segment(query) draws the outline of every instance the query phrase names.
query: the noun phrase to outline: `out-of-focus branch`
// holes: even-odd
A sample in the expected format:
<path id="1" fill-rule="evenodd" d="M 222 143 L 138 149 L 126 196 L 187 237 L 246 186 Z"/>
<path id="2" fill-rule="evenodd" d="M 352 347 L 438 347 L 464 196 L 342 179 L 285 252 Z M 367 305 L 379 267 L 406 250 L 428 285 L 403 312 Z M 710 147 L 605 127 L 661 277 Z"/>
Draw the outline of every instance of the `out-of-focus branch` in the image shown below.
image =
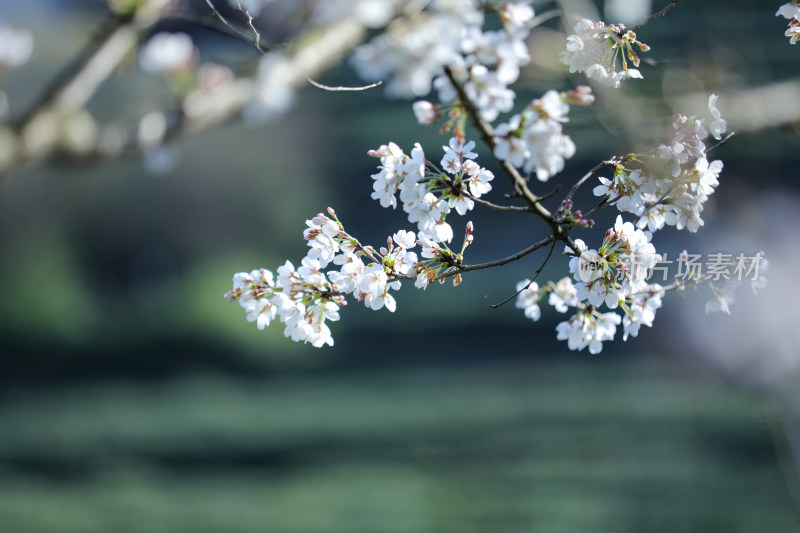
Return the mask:
<path id="1" fill-rule="evenodd" d="M 239 9 L 245 14 L 248 19 L 248 24 L 253 33 L 252 37 L 232 24 L 219 12 L 214 4 L 211 0 L 206 0 L 206 4 L 209 6 L 212 15 L 216 18 L 234 34 L 240 38 L 248 42 L 252 42 L 253 45 L 258 52 L 263 55 L 267 53 L 261 42 L 261 35 L 255 27 L 253 23 L 253 18 L 248 11 L 242 8 L 241 3 L 239 3 Z"/>
<path id="2" fill-rule="evenodd" d="M 109 41 L 115 38 L 119 41 L 120 28 L 132 26 L 133 21 L 132 17 L 128 15 L 116 15 L 104 22 L 98 29 L 96 33 L 69 65 L 64 68 L 59 74 L 55 76 L 25 113 L 21 115 L 12 123 L 17 128 L 29 121 L 34 114 L 51 103 L 65 88 L 73 84 L 85 69 L 88 63 L 96 58 L 100 49 Z"/>
<path id="3" fill-rule="evenodd" d="M 71 147 L 82 153 L 92 150 L 85 141 L 86 137 L 75 136 L 77 130 L 91 136 L 94 131 L 94 122 L 83 109 L 105 79 L 107 79 L 136 46 L 142 34 L 155 22 L 154 18 L 131 15 L 116 15 L 104 25 L 98 34 L 77 57 L 42 93 L 31 108 L 6 130 L 0 131 L 4 145 L 0 159 L 0 177 L 26 160 L 46 158 L 59 148 Z"/>
<path id="4" fill-rule="evenodd" d="M 647 17 L 640 23 L 635 26 L 628 28 L 631 31 L 636 31 L 647 23 L 654 19 L 662 17 L 669 11 L 683 1 L 681 0 L 672 0 L 670 4 L 669 4 L 661 10 Z"/>
<path id="5" fill-rule="evenodd" d="M 100 128 L 84 108 L 101 84 L 136 47 L 142 35 L 156 20 L 121 16 L 115 18 L 109 30 L 93 41 L 65 74 L 58 76 L 32 109 L 10 128 L 0 128 L 0 179 L 26 162 L 41 161 L 57 155 L 81 161 L 109 159 L 146 149 L 135 134 L 138 123 L 112 124 Z M 286 48 L 286 66 L 276 74 L 281 79 L 272 80 L 292 90 L 298 90 L 307 84 L 308 80 L 326 72 L 366 38 L 368 29 L 354 14 L 323 28 L 315 27 L 302 34 Z M 261 84 L 268 84 L 270 79 L 239 78 L 212 91 L 195 90 L 184 99 L 181 107 L 162 112 L 171 118 L 166 123 L 163 141 L 194 134 L 238 117 L 245 106 L 256 98 Z M 400 0 L 391 0 L 398 13 L 405 7 Z"/>

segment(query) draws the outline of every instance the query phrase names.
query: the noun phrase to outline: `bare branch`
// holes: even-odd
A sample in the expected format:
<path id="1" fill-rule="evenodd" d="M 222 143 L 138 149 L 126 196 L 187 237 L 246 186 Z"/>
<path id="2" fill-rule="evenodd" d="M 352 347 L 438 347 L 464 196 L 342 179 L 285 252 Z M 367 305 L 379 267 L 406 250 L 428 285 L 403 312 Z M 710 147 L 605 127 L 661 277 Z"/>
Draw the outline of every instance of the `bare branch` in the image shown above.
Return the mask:
<path id="1" fill-rule="evenodd" d="M 726 143 L 729 140 L 737 133 L 734 131 L 730 132 L 730 133 L 713 145 L 706 150 L 707 153 L 712 151 Z"/>
<path id="2" fill-rule="evenodd" d="M 86 47 L 79 57 L 54 79 L 32 107 L 12 125 L 13 142 L 16 147 L 0 168 L 0 180 L 25 162 L 48 159 L 58 152 L 67 161 L 85 162 L 112 159 L 143 150 L 135 134 L 138 121 L 100 126 L 97 138 L 78 152 L 62 146 L 58 120 L 77 112 L 84 112 L 83 108 L 99 87 L 131 53 L 143 35 L 157 19 L 145 19 L 132 16 L 115 16 Z M 296 90 L 308 83 L 308 79 L 322 74 L 364 40 L 369 30 L 354 14 L 339 20 L 321 31 L 317 28 L 297 37 L 296 46 L 287 48 L 288 69 L 282 72 L 281 82 Z M 197 114 L 183 106 L 162 112 L 170 117 L 163 137 L 165 141 L 184 135 L 195 133 L 237 118 L 245 105 L 252 101 L 258 88 L 253 79 L 240 78 L 212 92 L 196 91 L 192 93 L 194 108 L 203 110 Z M 240 32 L 219 14 L 211 0 L 206 0 L 213 13 L 232 31 Z M 404 6 L 400 0 L 391 0 L 394 7 L 399 10 Z"/>
<path id="3" fill-rule="evenodd" d="M 636 31 L 647 23 L 657 18 L 663 17 L 666 13 L 679 4 L 683 0 L 672 0 L 671 3 L 658 12 L 651 15 L 645 18 L 642 22 L 635 26 L 628 28 L 631 31 Z"/>
<path id="4" fill-rule="evenodd" d="M 561 190 L 562 186 L 561 184 L 557 184 L 555 188 L 551 191 L 539 197 L 541 202 L 542 201 L 549 198 L 554 196 L 556 194 Z"/>
<path id="5" fill-rule="evenodd" d="M 247 9 L 243 8 L 241 1 L 237 1 L 238 9 L 243 12 L 247 18 L 248 24 L 252 31 L 254 35 L 253 39 L 253 43 L 256 49 L 263 55 L 266 54 L 264 50 L 261 46 L 261 36 L 259 32 L 256 28 L 253 22 L 254 19 Z"/>
<path id="6" fill-rule="evenodd" d="M 514 294 L 505 300 L 496 304 L 491 304 L 489 307 L 492 309 L 496 309 L 504 305 L 515 298 L 525 290 L 530 287 L 533 282 L 535 282 L 552 255 L 555 245 L 557 241 L 553 239 L 549 250 L 547 255 L 542 263 L 535 273 L 533 277 L 526 286 L 519 290 Z"/>
<path id="7" fill-rule="evenodd" d="M 619 195 L 609 201 L 607 197 L 605 197 L 591 210 L 583 215 L 586 220 L 602 209 L 610 205 L 612 205 L 622 197 L 622 195 Z"/>
<path id="8" fill-rule="evenodd" d="M 237 36 L 247 42 L 251 42 L 261 55 L 265 55 L 266 51 L 264 47 L 262 47 L 260 34 L 253 25 L 253 19 L 247 10 L 243 9 L 240 2 L 237 2 L 241 11 L 247 16 L 249 25 L 254 33 L 254 37 L 252 37 L 247 33 L 236 27 L 227 20 L 216 8 L 211 0 L 206 0 L 206 3 L 211 10 L 211 14 L 218 19 Z"/>
<path id="9" fill-rule="evenodd" d="M 100 26 L 96 33 L 75 58 L 75 59 L 53 78 L 25 113 L 14 121 L 14 125 L 18 128 L 23 124 L 27 122 L 41 109 L 49 105 L 64 88 L 74 82 L 75 78 L 84 70 L 87 64 L 97 55 L 99 50 L 123 27 L 131 24 L 132 20 L 130 16 L 114 16 Z"/>
<path id="10" fill-rule="evenodd" d="M 546 238 L 515 254 L 502 259 L 474 265 L 465 265 L 458 268 L 457 271 L 449 272 L 435 279 L 441 279 L 453 276 L 460 273 L 485 269 L 502 266 L 520 259 L 558 239 L 551 235 Z"/>
<path id="11" fill-rule="evenodd" d="M 470 194 L 466 193 L 464 194 L 478 204 L 496 211 L 505 212 L 531 212 L 530 208 L 526 207 L 518 206 L 506 206 L 498 205 L 488 201 L 481 198 L 477 198 Z"/>
<path id="12" fill-rule="evenodd" d="M 353 87 L 343 86 L 330 86 L 322 84 L 310 78 L 306 78 L 307 82 L 313 86 L 326 91 L 335 92 L 348 92 L 363 91 L 378 87 L 378 86 L 382 85 L 382 80 L 368 85 L 362 86 Z"/>
<path id="13" fill-rule="evenodd" d="M 564 201 L 569 201 L 582 185 L 590 178 L 598 172 L 605 166 L 610 166 L 614 164 L 613 159 L 608 161 L 602 161 L 589 171 L 581 178 L 576 182 L 566 196 Z"/>

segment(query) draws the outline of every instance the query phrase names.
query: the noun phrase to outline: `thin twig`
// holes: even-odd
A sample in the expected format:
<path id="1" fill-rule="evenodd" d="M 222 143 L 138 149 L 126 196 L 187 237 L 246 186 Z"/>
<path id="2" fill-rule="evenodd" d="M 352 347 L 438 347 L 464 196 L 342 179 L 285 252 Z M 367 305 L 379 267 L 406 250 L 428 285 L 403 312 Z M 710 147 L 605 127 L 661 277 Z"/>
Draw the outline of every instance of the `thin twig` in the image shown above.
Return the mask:
<path id="1" fill-rule="evenodd" d="M 530 29 L 536 28 L 548 20 L 559 17 L 561 12 L 557 9 L 553 9 L 538 15 L 527 24 L 527 28 Z"/>
<path id="2" fill-rule="evenodd" d="M 556 194 L 562 189 L 562 185 L 561 184 L 557 184 L 555 188 L 551 191 L 539 197 L 541 202 L 542 201 L 549 198 L 554 196 Z"/>
<path id="3" fill-rule="evenodd" d="M 516 206 L 508 206 L 498 205 L 488 201 L 481 198 L 478 198 L 470 194 L 464 194 L 468 197 L 474 201 L 475 203 L 499 212 L 531 212 L 530 207 Z"/>
<path id="4" fill-rule="evenodd" d="M 306 78 L 309 84 L 320 89 L 327 91 L 334 92 L 363 91 L 371 89 L 382 85 L 382 81 L 378 81 L 369 85 L 353 87 L 343 86 L 330 86 L 322 84 L 310 78 Z"/>
<path id="5" fill-rule="evenodd" d="M 679 4 L 683 0 L 672 0 L 671 3 L 658 12 L 651 15 L 645 18 L 642 22 L 635 26 L 628 28 L 631 31 L 636 31 L 647 23 L 654 19 L 662 17 L 670 10 Z"/>
<path id="6" fill-rule="evenodd" d="M 242 35 L 241 31 L 235 27 L 218 11 L 214 5 L 211 0 L 206 0 L 206 4 L 208 5 L 211 10 L 211 14 L 215 17 L 219 19 L 223 24 L 238 35 Z"/>
<path id="7" fill-rule="evenodd" d="M 734 130 L 727 135 L 715 144 L 710 147 L 706 150 L 707 153 L 712 151 L 726 143 L 729 139 L 733 137 L 736 133 Z"/>
<path id="8" fill-rule="evenodd" d="M 104 27 L 73 63 L 54 79 L 26 114 L 12 123 L 13 132 L 20 140 L 27 127 L 41 116 L 47 118 L 50 113 L 68 114 L 80 109 L 94 94 L 99 86 L 132 51 L 142 37 L 158 19 L 135 19 L 129 16 L 114 16 Z M 306 78 L 320 76 L 366 38 L 368 28 L 354 15 L 342 18 L 322 31 L 316 28 L 301 35 L 295 40 L 297 45 L 287 51 L 291 67 L 285 81 L 294 90 L 307 83 Z M 207 111 L 200 114 L 186 115 L 181 107 L 164 111 L 171 116 L 164 137 L 164 142 L 183 135 L 192 135 L 212 127 L 228 123 L 240 116 L 242 110 L 253 98 L 256 88 L 252 79 L 242 77 L 204 97 L 207 101 Z M 61 150 L 58 140 L 38 147 L 36 152 L 17 149 L 0 164 L 0 182 L 13 171 L 28 162 L 46 160 L 58 152 L 67 161 L 87 162 L 113 159 L 143 150 L 135 134 L 136 123 L 123 122 L 108 126 L 103 130 L 124 132 L 120 143 L 110 147 L 103 145 L 105 133 L 101 132 L 91 149 L 80 153 Z M 400 0 L 385 0 L 398 11 L 408 3 Z M 213 2 L 206 0 L 213 16 L 219 19 Z M 229 22 L 226 27 L 240 34 Z"/>
<path id="9" fill-rule="evenodd" d="M 249 33 L 245 32 L 241 29 L 221 24 L 219 18 L 212 13 L 198 13 L 194 11 L 184 10 L 179 11 L 171 11 L 159 20 L 164 21 L 177 21 L 190 23 L 205 28 L 220 32 L 224 34 L 244 41 L 250 43 Z M 271 51 L 272 47 L 262 44 L 262 48 L 267 52 Z"/>
<path id="10" fill-rule="evenodd" d="M 589 171 L 580 179 L 573 186 L 565 198 L 564 202 L 571 200 L 573 196 L 584 183 L 601 169 L 605 166 L 613 164 L 613 161 L 602 161 Z"/>
<path id="11" fill-rule="evenodd" d="M 249 34 L 236 27 L 227 20 L 215 7 L 211 0 L 206 0 L 206 3 L 211 10 L 211 14 L 218 19 L 237 36 L 245 41 L 250 42 L 251 38 Z M 248 21 L 255 34 L 255 37 L 251 42 L 260 54 L 265 55 L 266 51 L 261 44 L 261 37 L 259 33 L 252 24 L 252 18 L 248 12 L 241 8 L 241 4 L 239 2 L 239 8 L 245 13 L 248 18 Z"/>
<path id="12" fill-rule="evenodd" d="M 248 24 L 254 34 L 254 38 L 253 43 L 256 49 L 263 55 L 265 55 L 265 51 L 261 46 L 261 36 L 259 32 L 256 28 L 253 22 L 253 18 L 249 11 L 241 6 L 241 1 L 237 1 L 238 9 L 243 12 L 247 18 Z"/>
<path id="13" fill-rule="evenodd" d="M 513 255 L 498 260 L 472 265 L 452 265 L 452 270 L 446 273 L 437 276 L 430 281 L 432 282 L 448 278 L 462 273 L 480 270 L 502 266 L 522 258 L 539 249 L 556 240 L 561 240 L 552 235 Z M 415 280 L 417 276 L 407 275 L 400 275 L 391 278 L 391 281 L 400 280 Z"/>
<path id="14" fill-rule="evenodd" d="M 504 305 L 515 298 L 521 293 L 525 290 L 529 288 L 531 284 L 535 282 L 552 255 L 556 243 L 556 239 L 552 239 L 551 245 L 547 255 L 540 266 L 535 273 L 533 277 L 526 286 L 519 290 L 514 294 L 505 300 L 499 303 L 495 304 L 491 304 L 489 307 L 494 310 Z"/>
<path id="15" fill-rule="evenodd" d="M 583 215 L 583 219 L 588 219 L 600 210 L 610 205 L 611 205 L 617 201 L 622 198 L 622 195 L 618 195 L 609 201 L 607 197 L 605 197 L 592 209 L 588 212 Z"/>
<path id="16" fill-rule="evenodd" d="M 518 260 L 545 246 L 556 239 L 554 235 L 551 235 L 546 238 L 523 250 L 511 256 L 502 259 L 474 265 L 465 265 L 459 268 L 460 272 L 466 272 L 479 270 L 501 266 Z M 440 277 L 449 277 L 458 273 L 458 272 L 452 272 Z"/>

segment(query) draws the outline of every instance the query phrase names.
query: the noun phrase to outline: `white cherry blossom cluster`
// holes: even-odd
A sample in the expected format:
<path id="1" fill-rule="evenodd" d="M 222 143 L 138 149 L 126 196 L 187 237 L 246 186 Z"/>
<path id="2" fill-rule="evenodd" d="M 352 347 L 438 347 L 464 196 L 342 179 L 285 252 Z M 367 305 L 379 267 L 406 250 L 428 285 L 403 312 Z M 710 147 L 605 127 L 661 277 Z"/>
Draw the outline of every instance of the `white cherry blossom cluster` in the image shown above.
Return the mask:
<path id="1" fill-rule="evenodd" d="M 583 276 L 579 275 L 578 258 L 573 258 L 570 265 L 577 283 L 567 277 L 540 288 L 535 281 L 523 280 L 516 285 L 518 293 L 516 307 L 522 309 L 526 317 L 538 322 L 541 315 L 539 303 L 544 296 L 549 294 L 548 302 L 558 313 L 566 313 L 574 309 L 573 315 L 556 326 L 557 340 L 566 340 L 570 350 L 580 350 L 588 346 L 590 353 L 596 354 L 602 350 L 602 342 L 614 340 L 618 324 L 623 324 L 623 340 L 627 340 L 629 336 L 637 337 L 641 325 L 652 327 L 656 310 L 661 307 L 661 299 L 666 289 L 657 284 L 647 284 L 644 280 L 645 275 L 632 275 L 623 266 L 622 262 L 611 264 L 616 258 L 610 256 L 602 266 L 602 276 L 590 283 L 583 281 Z M 622 315 L 614 311 L 601 312 L 600 308 L 604 303 L 611 309 L 622 309 Z M 621 283 L 611 279 L 610 271 L 620 275 Z M 580 241 L 576 241 L 582 249 L 586 246 Z M 655 262 L 659 256 L 649 256 Z M 633 235 L 640 230 L 633 230 Z M 632 227 L 624 228 L 630 231 Z"/>
<path id="2" fill-rule="evenodd" d="M 581 350 L 588 346 L 590 354 L 598 354 L 602 349 L 602 342 L 613 340 L 621 320 L 620 315 L 614 312 L 600 313 L 594 309 L 579 309 L 569 320 L 560 323 L 556 326 L 557 340 L 566 340 L 569 350 Z"/>
<path id="3" fill-rule="evenodd" d="M 622 319 L 623 329 L 624 327 L 623 340 L 626 341 L 629 336 L 636 337 L 642 325 L 652 327 L 656 312 L 662 305 L 662 299 L 665 293 L 665 288 L 658 284 L 654 283 L 649 285 L 644 289 L 631 295 L 627 302 L 626 308 L 626 312 Z"/>
<path id="4" fill-rule="evenodd" d="M 593 100 L 590 87 L 584 86 L 570 93 L 560 93 L 554 90 L 547 91 L 541 98 L 533 100 L 521 114 L 513 115 L 508 122 L 501 123 L 495 128 L 494 155 L 499 159 L 523 169 L 525 173 L 535 172 L 539 181 L 546 181 L 564 168 L 565 160 L 573 156 L 576 148 L 571 138 L 563 133 L 562 124 L 568 121 L 569 102 L 586 105 Z"/>
<path id="5" fill-rule="evenodd" d="M 576 307 L 576 312 L 570 319 L 557 325 L 558 339 L 567 340 L 570 349 L 581 349 L 588 346 L 591 353 L 599 352 L 604 341 L 613 339 L 618 325 L 623 324 L 623 339 L 637 336 L 641 325 L 651 326 L 666 289 L 658 284 L 647 284 L 652 268 L 662 259 L 651 242 L 652 232 L 669 225 L 696 231 L 703 223 L 700 217 L 704 203 L 717 185 L 722 162 L 706 160 L 707 148 L 704 141 L 710 134 L 719 140 L 727 127 L 716 106 L 717 96 L 711 95 L 708 103 L 711 119 L 705 120 L 678 115 L 674 118 L 671 138 L 644 156 L 631 155 L 625 161 L 643 161 L 650 164 L 637 169 L 629 169 L 616 160 L 612 163 L 615 172 L 613 179 L 599 177 L 600 183 L 593 192 L 625 213 L 631 213 L 637 217 L 636 224 L 625 221 L 618 215 L 614 226 L 606 231 L 602 244 L 597 250 L 591 249 L 579 238 L 574 241 L 575 248 L 567 247 L 565 253 L 573 256 L 568 267 L 574 278 L 574 289 L 560 288 L 560 294 L 570 294 L 569 303 L 557 296 L 553 286 L 548 288 L 559 312 L 566 312 L 568 307 Z M 517 306 L 525 309 L 526 316 L 538 318 L 539 313 L 530 307 L 535 300 L 536 286 L 532 284 L 518 295 Z M 622 309 L 622 316 L 614 312 L 600 313 L 602 305 L 611 310 Z"/>
<path id="6" fill-rule="evenodd" d="M 562 126 L 569 120 L 570 105 L 587 106 L 595 100 L 590 87 L 582 86 L 567 92 L 549 91 L 497 126 L 489 124 L 513 109 L 516 94 L 509 86 L 519 79 L 520 68 L 531 61 L 525 43 L 535 13 L 527 1 L 498 3 L 501 29 L 484 31 L 484 11 L 469 0 L 433 0 L 421 11 L 395 19 L 370 42 L 356 49 L 351 62 L 364 79 L 384 81 L 389 96 L 420 97 L 437 88 L 439 104 L 419 99 L 412 108 L 418 123 L 431 126 L 444 115 L 448 117 L 440 132 L 451 135 L 439 164 L 427 160 L 422 146 L 416 142 L 408 155 L 393 141 L 367 153 L 381 161 L 372 179 L 372 198 L 395 210 L 399 204 L 416 231 L 397 230 L 380 249 L 363 245 L 345 230 L 332 209 L 307 221 L 304 237 L 310 247 L 297 270 L 288 260 L 274 275 L 265 269 L 234 275 L 234 288 L 225 295 L 245 308 L 248 319 L 262 329 L 276 319 L 285 325 L 285 336 L 319 346 L 334 344 L 327 322 L 336 320 L 348 294 L 372 310 L 397 308 L 393 294 L 406 279 L 420 289 L 451 276 L 456 286 L 466 271 L 504 264 L 529 252 L 489 264 L 465 266 L 462 262 L 465 249 L 473 242 L 474 226 L 468 221 L 461 250 L 448 248 L 455 234 L 446 217 L 454 210 L 462 217 L 479 203 L 499 210 L 529 212 L 543 217 L 553 230 L 551 240 L 565 242 L 571 276 L 541 285 L 528 278 L 517 283 L 516 305 L 528 319 L 539 321 L 543 297 L 558 312 L 570 316 L 556 326 L 557 339 L 566 341 L 569 349 L 599 353 L 622 325 L 622 340 L 637 336 L 642 326 L 651 327 L 666 290 L 685 287 L 679 282 L 666 286 L 646 282 L 661 257 L 651 242 L 653 232 L 668 225 L 694 232 L 702 225 L 703 206 L 718 184 L 721 161 L 708 161 L 705 140 L 710 136 L 720 140 L 728 127 L 716 106 L 716 94 L 709 97 L 707 119 L 675 115 L 669 140 L 648 152 L 612 159 L 613 179 L 603 178 L 593 192 L 604 199 L 592 213 L 611 204 L 634 219 L 626 222 L 619 214 L 596 250 L 564 233 L 574 227 L 591 227 L 595 221 L 572 209 L 572 189 L 555 215 L 538 208 L 538 200 L 527 197 L 528 207 L 494 205 L 481 197 L 492 190 L 493 173 L 476 163 L 475 142 L 466 139 L 465 128 L 470 115 L 497 159 L 545 182 L 563 170 L 577 148 Z M 581 72 L 604 85 L 618 87 L 626 78 L 641 78 L 638 53 L 650 49 L 625 27 L 584 20 L 577 24 L 560 59 L 574 72 Z M 293 103 L 295 73 L 289 56 L 275 51 L 262 58 L 249 114 L 268 118 L 283 112 Z M 711 286 L 715 297 L 707 308 L 726 311 L 732 299 L 725 287 Z M 373 0 L 338 0 L 329 4 L 330 13 L 345 5 L 375 8 Z M 259 10 L 268 0 L 234 3 L 242 10 Z M 518 188 L 524 178 L 509 169 L 508 175 Z"/>
<path id="7" fill-rule="evenodd" d="M 557 282 L 541 287 L 535 282 L 527 279 L 520 281 L 517 285 L 518 294 L 516 303 L 516 307 L 524 310 L 525 317 L 537 322 L 542 314 L 538 303 L 545 295 L 549 294 L 549 303 L 560 313 L 566 313 L 571 308 L 576 309 L 575 314 L 556 326 L 557 340 L 566 340 L 570 350 L 580 350 L 588 346 L 590 353 L 596 354 L 602 351 L 602 342 L 613 340 L 616 330 L 622 319 L 616 312 L 599 313 L 595 308 L 586 305 L 577 298 L 577 291 L 571 280 L 566 277 Z"/>
<path id="8" fill-rule="evenodd" d="M 284 335 L 295 341 L 309 342 L 314 346 L 333 345 L 333 338 L 326 322 L 339 320 L 339 309 L 346 304 L 345 295 L 350 294 L 373 310 L 385 308 L 394 313 L 396 301 L 389 291 L 400 289 L 400 279 L 412 279 L 417 273 L 417 255 L 412 250 L 418 242 L 414 232 L 399 230 L 387 239 L 387 245 L 377 250 L 370 246 L 365 246 L 345 231 L 332 209 L 328 209 L 330 216 L 319 214 L 306 222 L 307 228 L 303 233 L 310 249 L 297 269 L 289 260 L 277 269 L 277 280 L 271 271 L 262 269 L 234 274 L 233 287 L 225 296 L 229 301 L 237 301 L 247 312 L 248 321 L 255 321 L 259 329 L 266 327 L 277 317 L 285 326 Z"/>
<path id="9" fill-rule="evenodd" d="M 444 70 L 447 66 L 486 121 L 493 121 L 500 113 L 512 110 L 516 93 L 507 86 L 518 80 L 520 67 L 530 62 L 530 58 L 525 41 L 529 33 L 528 24 L 533 19 L 534 11 L 528 2 L 507 2 L 499 8 L 503 29 L 483 31 L 484 14 L 468 0 L 441 0 L 432 2 L 432 8 L 412 18 L 397 20 L 387 28 L 387 32 L 358 48 L 353 57 L 353 64 L 362 77 L 369 80 L 392 78 L 386 85 L 388 95 L 403 97 L 426 96 L 434 86 L 438 91 L 439 100 L 447 105 L 458 100 L 458 94 Z"/>
<path id="10" fill-rule="evenodd" d="M 420 234 L 435 242 L 450 242 L 453 237 L 453 230 L 446 218 L 453 208 L 461 215 L 474 208 L 475 200 L 492 189 L 493 172 L 479 166 L 474 160 L 478 155 L 472 151 L 475 147 L 474 141 L 464 142 L 462 138 L 452 137 L 447 146 L 442 146 L 445 154 L 440 163 L 443 171 L 427 161 L 422 148 L 417 142 L 409 155 L 405 154 L 394 142 L 369 152 L 371 156 L 380 158 L 379 172 L 371 176 L 374 181 L 372 198 L 379 200 L 383 207 L 396 207 L 398 195 L 410 223 L 416 223 Z"/>
<path id="11" fill-rule="evenodd" d="M 570 72 L 583 72 L 588 77 L 597 81 L 602 85 L 618 88 L 623 80 L 631 78 L 642 78 L 641 73 L 635 68 L 628 68 L 628 60 L 635 67 L 639 66 L 640 60 L 634 46 L 641 52 L 649 51 L 649 46 L 637 40 L 636 34 L 632 31 L 626 30 L 623 24 L 606 26 L 602 21 L 596 23 L 588 19 L 583 19 L 575 25 L 574 34 L 567 37 L 566 49 L 561 56 L 561 61 L 568 66 Z"/>
<path id="12" fill-rule="evenodd" d="M 776 13 L 776 16 L 782 16 L 787 19 L 789 19 L 789 24 L 787 29 L 785 32 L 785 36 L 790 38 L 790 44 L 796 44 L 800 36 L 800 6 L 796 0 L 782 5 Z"/>
<path id="13" fill-rule="evenodd" d="M 718 185 L 718 178 L 724 164 L 718 160 L 709 162 L 706 156 L 707 148 L 704 142 L 710 133 L 716 139 L 720 139 L 728 126 L 716 107 L 717 96 L 712 94 L 708 102 L 711 120 L 675 115 L 673 122 L 672 137 L 641 158 L 646 164 L 637 169 L 630 169 L 621 164 L 614 165 L 614 175 L 611 179 L 600 177 L 600 184 L 594 190 L 594 194 L 614 203 L 621 212 L 631 213 L 638 217 L 636 226 L 655 231 L 667 225 L 695 232 L 704 224 L 701 215 L 705 203 Z"/>
<path id="14" fill-rule="evenodd" d="M 460 267 L 465 248 L 472 243 L 474 230 L 472 222 L 468 222 L 461 251 L 456 254 L 444 244 L 435 242 L 424 234 L 416 235 L 413 231 L 399 230 L 389 237 L 385 246 L 378 249 L 363 245 L 354 237 L 345 231 L 333 210 L 328 208 L 329 216 L 321 213 L 306 222 L 307 227 L 303 234 L 309 248 L 298 269 L 289 260 L 277 269 L 277 279 L 270 270 L 262 269 L 238 273 L 233 276 L 233 288 L 224 295 L 230 301 L 238 301 L 247 313 L 247 321 L 256 322 L 258 329 L 263 329 L 277 318 L 285 326 L 284 335 L 295 341 L 309 342 L 316 347 L 334 344 L 331 332 L 326 322 L 339 320 L 339 309 L 346 304 L 346 296 L 350 295 L 372 310 L 388 309 L 392 313 L 396 308 L 396 301 L 390 290 L 400 290 L 402 280 L 415 280 L 415 286 L 424 289 L 436 278 L 443 282 L 445 275 Z M 461 283 L 460 271 L 453 276 L 455 286 Z M 413 250 L 418 244 L 421 248 L 421 261 Z"/>
<path id="15" fill-rule="evenodd" d="M 537 284 L 526 279 L 517 284 L 517 307 L 523 309 L 526 317 L 537 321 L 541 314 L 538 303 L 545 294 L 550 294 L 550 303 L 561 313 L 576 309 L 571 318 L 557 325 L 557 339 L 566 340 L 570 349 L 579 350 L 588 346 L 591 353 L 599 353 L 602 343 L 613 339 L 618 325 L 623 325 L 623 340 L 637 336 L 642 325 L 651 327 L 666 290 L 704 284 L 710 287 L 713 297 L 706 305 L 706 312 L 729 312 L 738 283 L 734 281 L 719 283 L 692 277 L 667 287 L 646 281 L 661 258 L 651 243 L 652 232 L 669 225 L 696 231 L 703 223 L 700 215 L 704 203 L 717 185 L 722 165 L 720 161 L 708 162 L 705 141 L 709 134 L 719 140 L 728 127 L 716 106 L 717 96 L 712 94 L 708 102 L 710 119 L 688 118 L 679 114 L 674 118 L 672 135 L 668 142 L 643 155 L 632 154 L 624 160 L 648 163 L 637 169 L 628 169 L 616 159 L 610 163 L 615 169 L 614 179 L 599 178 L 601 183 L 593 192 L 605 202 L 615 204 L 620 211 L 637 215 L 636 223 L 626 222 L 618 215 L 615 225 L 607 231 L 599 250 L 589 249 L 580 238 L 565 248 L 565 254 L 572 256 L 569 266 L 575 282 L 567 278 L 540 288 Z M 761 275 L 750 282 L 754 291 L 765 284 L 765 278 Z M 758 253 L 762 275 L 769 263 Z M 600 311 L 602 305 L 611 310 L 621 309 L 622 313 Z M 571 212 L 571 202 L 566 202 L 564 212 Z"/>
<path id="16" fill-rule="evenodd" d="M 570 260 L 569 267 L 576 281 L 577 298 L 599 308 L 604 303 L 609 309 L 614 309 L 627 298 L 646 288 L 646 280 L 653 266 L 662 259 L 650 242 L 651 234 L 635 228 L 631 222 L 623 222 L 622 217 L 618 215 L 614 227 L 606 231 L 603 242 L 598 250 L 588 250 L 584 242 L 577 238 L 575 242 L 582 254 Z M 593 270 L 587 272 L 588 267 Z"/>
<path id="17" fill-rule="evenodd" d="M 385 31 L 357 49 L 352 58 L 352 64 L 362 78 L 375 81 L 392 78 L 386 85 L 386 94 L 396 97 L 422 96 L 430 92 L 434 78 L 442 72 L 443 67 L 456 61 L 460 51 L 462 36 L 468 32 L 468 28 L 480 28 L 483 23 L 483 13 L 468 0 L 444 1 L 432 1 L 431 8 L 412 17 L 397 19 L 387 27 Z"/>

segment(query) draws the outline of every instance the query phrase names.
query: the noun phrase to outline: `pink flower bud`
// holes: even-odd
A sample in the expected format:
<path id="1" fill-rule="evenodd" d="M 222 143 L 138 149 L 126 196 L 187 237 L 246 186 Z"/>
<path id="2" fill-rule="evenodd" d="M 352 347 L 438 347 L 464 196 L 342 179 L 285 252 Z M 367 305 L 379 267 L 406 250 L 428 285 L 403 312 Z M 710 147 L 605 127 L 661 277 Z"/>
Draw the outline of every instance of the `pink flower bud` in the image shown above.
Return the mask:
<path id="1" fill-rule="evenodd" d="M 413 103 L 412 109 L 418 122 L 422 125 L 431 125 L 441 116 L 437 111 L 438 107 L 426 100 L 421 100 Z"/>
<path id="2" fill-rule="evenodd" d="M 593 103 L 595 99 L 590 86 L 581 85 L 567 93 L 567 99 L 568 103 L 578 106 L 585 107 Z"/>

